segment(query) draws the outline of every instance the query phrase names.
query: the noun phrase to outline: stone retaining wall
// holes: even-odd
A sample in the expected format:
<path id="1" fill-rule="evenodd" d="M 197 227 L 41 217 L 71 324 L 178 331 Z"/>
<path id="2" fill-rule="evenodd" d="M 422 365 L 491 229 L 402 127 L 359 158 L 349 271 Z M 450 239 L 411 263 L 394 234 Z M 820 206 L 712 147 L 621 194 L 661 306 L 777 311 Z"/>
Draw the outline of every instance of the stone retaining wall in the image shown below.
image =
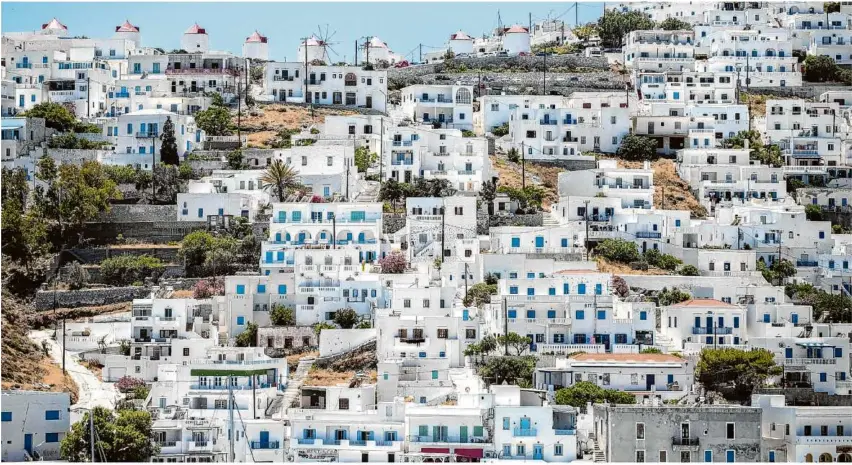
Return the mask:
<path id="1" fill-rule="evenodd" d="M 57 308 L 72 308 L 94 306 L 99 306 L 131 301 L 135 299 L 145 298 L 150 295 L 150 290 L 141 286 L 132 286 L 128 287 L 121 287 L 97 289 L 86 289 L 71 291 L 58 290 L 38 291 L 35 298 L 35 310 L 42 310 L 53 309 L 54 291 L 56 295 Z"/>
<path id="2" fill-rule="evenodd" d="M 815 85 L 811 83 L 803 82 L 802 87 L 756 87 L 752 86 L 742 91 L 746 93 L 766 95 L 773 97 L 801 98 L 810 99 L 817 99 L 822 93 L 830 91 L 849 91 L 851 87 L 842 85 Z"/>
<path id="3" fill-rule="evenodd" d="M 126 238 L 130 238 L 152 243 L 164 243 L 181 241 L 186 235 L 194 231 L 206 229 L 208 224 L 203 221 L 175 221 L 162 220 L 158 221 L 116 222 L 86 223 L 85 237 L 91 240 L 95 245 L 114 243 L 116 238 L 119 234 Z"/>
<path id="4" fill-rule="evenodd" d="M 490 227 L 511 226 L 543 226 L 543 214 L 539 212 L 534 214 L 512 215 L 496 215 L 490 217 Z"/>
<path id="5" fill-rule="evenodd" d="M 391 234 L 398 231 L 406 226 L 407 217 L 405 214 L 395 213 L 383 213 L 383 232 L 387 234 Z"/>
<path id="6" fill-rule="evenodd" d="M 148 255 L 158 258 L 165 263 L 175 263 L 178 261 L 177 256 L 180 246 L 167 246 L 165 247 L 125 247 L 117 248 L 113 247 L 85 248 L 76 248 L 69 251 L 70 254 L 81 261 L 85 264 L 97 264 L 110 257 L 115 257 L 125 255 L 131 255 L 135 256 Z"/>
<path id="7" fill-rule="evenodd" d="M 138 222 L 169 221 L 177 218 L 177 205 L 138 205 L 119 204 L 112 205 L 110 210 L 101 214 L 97 219 L 98 222 Z"/>

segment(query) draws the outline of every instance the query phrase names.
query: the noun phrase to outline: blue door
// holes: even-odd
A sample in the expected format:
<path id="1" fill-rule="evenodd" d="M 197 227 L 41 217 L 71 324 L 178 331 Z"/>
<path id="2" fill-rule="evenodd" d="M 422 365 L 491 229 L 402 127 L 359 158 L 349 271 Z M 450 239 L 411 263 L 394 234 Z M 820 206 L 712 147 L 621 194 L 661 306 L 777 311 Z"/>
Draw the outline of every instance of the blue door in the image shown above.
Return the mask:
<path id="1" fill-rule="evenodd" d="M 729 450 L 727 451 L 726 452 L 726 462 L 730 463 L 735 462 L 735 453 L 733 450 Z"/>
<path id="2" fill-rule="evenodd" d="M 268 445 L 269 441 L 269 432 L 267 431 L 260 431 L 260 442 L 262 447 Z"/>
<path id="3" fill-rule="evenodd" d="M 32 434 L 25 434 L 24 437 L 24 448 L 27 452 L 31 454 L 32 452 Z"/>
<path id="4" fill-rule="evenodd" d="M 273 252 L 271 251 L 267 251 L 265 255 L 265 262 L 267 263 L 271 263 L 273 260 Z"/>
<path id="5" fill-rule="evenodd" d="M 774 463 L 775 461 L 775 451 L 769 451 L 769 457 L 768 461 L 771 463 Z"/>
<path id="6" fill-rule="evenodd" d="M 708 450 L 705 450 L 704 453 L 704 462 L 712 462 L 712 451 Z"/>
<path id="7" fill-rule="evenodd" d="M 520 419 L 520 429 L 523 430 L 529 430 L 530 428 L 531 422 L 530 418 L 524 417 Z"/>
<path id="8" fill-rule="evenodd" d="M 537 460 L 541 460 L 543 457 L 543 445 L 539 444 L 534 444 L 533 455 L 533 459 Z"/>
<path id="9" fill-rule="evenodd" d="M 539 236 L 535 237 L 535 247 L 538 248 L 543 248 L 544 246 L 544 237 L 542 236 Z"/>
<path id="10" fill-rule="evenodd" d="M 535 345 L 534 340 L 535 342 L 535 336 L 532 334 L 526 334 L 526 337 L 529 338 L 530 342 L 529 344 L 530 348 L 530 351 L 535 351 Z"/>
<path id="11" fill-rule="evenodd" d="M 701 318 L 697 316 L 695 318 L 694 327 L 699 328 L 701 327 Z"/>
<path id="12" fill-rule="evenodd" d="M 797 324 L 798 324 L 798 316 L 796 313 L 792 313 L 791 316 L 791 321 L 794 325 Z"/>
<path id="13" fill-rule="evenodd" d="M 793 358 L 793 349 L 791 348 L 785 348 L 785 358 L 789 359 Z"/>

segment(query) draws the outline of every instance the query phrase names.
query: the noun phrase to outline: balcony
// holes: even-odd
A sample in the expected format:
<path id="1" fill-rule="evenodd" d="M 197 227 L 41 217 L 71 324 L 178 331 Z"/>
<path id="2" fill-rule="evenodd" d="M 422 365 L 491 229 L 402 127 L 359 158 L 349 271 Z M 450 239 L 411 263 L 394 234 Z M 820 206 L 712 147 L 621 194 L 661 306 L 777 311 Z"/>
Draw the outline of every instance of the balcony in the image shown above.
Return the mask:
<path id="1" fill-rule="evenodd" d="M 251 449 L 279 449 L 280 445 L 279 441 L 251 441 L 250 444 Z"/>
<path id="2" fill-rule="evenodd" d="M 576 434 L 576 430 L 572 429 L 554 429 L 554 434 L 558 436 L 575 436 Z"/>
<path id="3" fill-rule="evenodd" d="M 399 140 L 399 141 L 396 140 L 392 142 L 392 145 L 396 147 L 403 146 L 411 146 L 413 145 L 413 141 L 409 140 L 410 141 L 403 141 Z"/>
<path id="4" fill-rule="evenodd" d="M 795 443 L 798 445 L 816 445 L 839 446 L 848 446 L 852 441 L 852 436 L 846 435 L 841 436 L 796 436 Z"/>
<path id="5" fill-rule="evenodd" d="M 302 445 L 313 445 L 317 442 L 315 438 L 298 438 L 297 440 L 297 444 Z"/>
<path id="6" fill-rule="evenodd" d="M 541 119 L 540 122 L 541 125 L 552 125 L 554 126 L 558 124 L 558 122 L 557 120 L 547 119 Z"/>
<path id="7" fill-rule="evenodd" d="M 405 166 L 409 166 L 413 165 L 413 159 L 395 159 L 397 160 L 392 160 L 392 165 L 397 166 L 401 165 Z"/>
<path id="8" fill-rule="evenodd" d="M 797 260 L 796 262 L 796 266 L 799 267 L 817 267 L 819 262 L 815 261 L 801 260 Z"/>
<path id="9" fill-rule="evenodd" d="M 480 437 L 472 437 L 462 438 L 458 436 L 418 436 L 408 436 L 408 441 L 412 443 L 456 443 L 460 444 L 469 443 L 485 443 L 485 439 Z"/>
<path id="10" fill-rule="evenodd" d="M 291 83 L 294 79 L 294 76 L 274 76 L 273 79 L 273 81 L 291 81 Z"/>
<path id="11" fill-rule="evenodd" d="M 783 363 L 785 365 L 809 365 L 813 364 L 824 365 L 836 365 L 836 359 L 831 358 L 827 359 L 821 358 L 786 358 Z"/>
<path id="12" fill-rule="evenodd" d="M 157 132 L 136 132 L 134 137 L 141 138 L 154 138 L 159 137 L 159 133 Z"/>
<path id="13" fill-rule="evenodd" d="M 728 335 L 732 334 L 732 327 L 718 327 L 710 328 L 696 327 L 692 327 L 692 334 L 697 335 Z"/>
<path id="14" fill-rule="evenodd" d="M 116 99 L 121 98 L 128 98 L 130 97 L 130 93 L 128 92 L 118 92 L 114 94 L 114 95 Z"/>
<path id="15" fill-rule="evenodd" d="M 678 446 L 695 447 L 699 446 L 699 438 L 694 438 L 672 437 L 672 446 Z"/>
<path id="16" fill-rule="evenodd" d="M 516 427 L 513 431 L 513 436 L 518 437 L 533 437 L 537 436 L 537 428 L 522 428 Z"/>
<path id="17" fill-rule="evenodd" d="M 645 231 L 639 231 L 634 235 L 638 238 L 646 238 L 657 239 L 661 238 L 661 233 L 659 232 Z"/>

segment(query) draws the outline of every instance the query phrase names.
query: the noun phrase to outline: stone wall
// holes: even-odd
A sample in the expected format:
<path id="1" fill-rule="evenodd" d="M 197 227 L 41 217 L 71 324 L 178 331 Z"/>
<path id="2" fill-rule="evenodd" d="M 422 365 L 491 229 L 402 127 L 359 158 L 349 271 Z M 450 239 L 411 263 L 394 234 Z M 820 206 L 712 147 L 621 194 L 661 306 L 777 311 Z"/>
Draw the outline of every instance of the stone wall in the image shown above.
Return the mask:
<path id="1" fill-rule="evenodd" d="M 477 210 L 477 235 L 488 235 L 490 231 L 490 217 L 488 213 L 487 208 L 481 208 Z"/>
<path id="2" fill-rule="evenodd" d="M 383 232 L 387 234 L 391 234 L 398 231 L 406 226 L 407 217 L 405 214 L 395 213 L 383 213 Z"/>
<path id="3" fill-rule="evenodd" d="M 258 328 L 257 341 L 259 347 L 276 350 L 266 352 L 276 354 L 280 351 L 301 351 L 318 346 L 317 336 L 315 330 L 310 326 L 271 326 Z M 291 338 L 289 347 L 285 347 L 285 339 Z"/>
<path id="4" fill-rule="evenodd" d="M 852 395 L 833 395 L 823 392 L 816 392 L 808 388 L 756 388 L 753 394 L 780 395 L 785 395 L 786 405 L 795 406 L 852 406 Z"/>
<path id="5" fill-rule="evenodd" d="M 520 215 L 516 214 L 498 215 L 494 215 L 490 217 L 490 227 L 511 226 L 543 226 L 543 213 L 539 212 L 533 214 L 526 214 Z"/>
<path id="6" fill-rule="evenodd" d="M 112 222 L 140 222 L 171 221 L 177 219 L 177 205 L 132 205 L 118 204 L 111 207 L 110 211 L 102 213 L 96 221 L 105 223 Z"/>
<path id="7" fill-rule="evenodd" d="M 207 223 L 203 221 L 161 221 L 113 222 L 86 223 L 85 237 L 91 240 L 93 244 L 98 245 L 113 243 L 119 234 L 128 239 L 135 239 L 151 243 L 164 243 L 180 241 L 188 234 L 197 230 L 203 230 L 207 228 Z"/>
<path id="8" fill-rule="evenodd" d="M 801 87 L 756 87 L 752 86 L 742 91 L 746 93 L 766 95 L 773 97 L 802 98 L 809 99 L 817 99 L 822 93 L 830 91 L 849 91 L 851 87 L 840 85 L 815 85 L 811 83 L 804 82 Z"/>
<path id="9" fill-rule="evenodd" d="M 597 162 L 593 156 L 581 156 L 573 159 L 565 160 L 541 160 L 529 161 L 526 163 L 548 166 L 554 166 L 562 168 L 569 171 L 573 171 L 595 169 L 597 166 Z"/>
<path id="10" fill-rule="evenodd" d="M 105 305 L 131 301 L 135 299 L 144 298 L 150 296 L 150 290 L 140 286 L 132 286 L 128 287 L 121 287 L 97 289 L 86 289 L 71 291 L 58 290 L 37 291 L 35 302 L 35 310 L 42 310 L 53 309 L 54 291 L 56 295 L 57 308 L 72 308 Z"/>
<path id="11" fill-rule="evenodd" d="M 175 263 L 178 261 L 177 256 L 180 247 L 176 246 L 144 247 L 145 246 L 133 247 L 108 247 L 88 248 L 79 248 L 71 249 L 68 253 L 80 261 L 85 264 L 97 264 L 107 258 L 125 255 L 131 255 L 135 256 L 148 255 L 158 258 L 165 263 Z"/>
<path id="12" fill-rule="evenodd" d="M 371 340 L 375 340 L 376 334 L 376 329 L 329 329 L 321 331 L 319 344 L 320 350 L 320 357 L 325 358 L 345 353 Z"/>

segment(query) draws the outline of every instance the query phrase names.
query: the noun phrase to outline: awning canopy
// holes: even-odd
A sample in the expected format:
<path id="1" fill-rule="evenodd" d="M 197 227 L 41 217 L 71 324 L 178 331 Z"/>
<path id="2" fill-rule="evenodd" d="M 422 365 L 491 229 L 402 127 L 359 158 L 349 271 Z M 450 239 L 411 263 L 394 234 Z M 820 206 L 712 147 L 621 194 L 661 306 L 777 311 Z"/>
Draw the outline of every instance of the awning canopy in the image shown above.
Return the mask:
<path id="1" fill-rule="evenodd" d="M 835 345 L 824 342 L 816 341 L 812 342 L 808 341 L 802 341 L 800 342 L 796 342 L 796 345 L 803 347 L 812 347 L 810 348 L 817 347 L 835 347 Z"/>
<path id="2" fill-rule="evenodd" d="M 483 449 L 467 449 L 455 448 L 454 453 L 458 456 L 469 458 L 483 458 Z"/>
<path id="3" fill-rule="evenodd" d="M 421 448 L 420 452 L 423 453 L 436 453 L 449 454 L 450 450 L 449 448 L 437 448 L 423 447 L 425 448 Z"/>

